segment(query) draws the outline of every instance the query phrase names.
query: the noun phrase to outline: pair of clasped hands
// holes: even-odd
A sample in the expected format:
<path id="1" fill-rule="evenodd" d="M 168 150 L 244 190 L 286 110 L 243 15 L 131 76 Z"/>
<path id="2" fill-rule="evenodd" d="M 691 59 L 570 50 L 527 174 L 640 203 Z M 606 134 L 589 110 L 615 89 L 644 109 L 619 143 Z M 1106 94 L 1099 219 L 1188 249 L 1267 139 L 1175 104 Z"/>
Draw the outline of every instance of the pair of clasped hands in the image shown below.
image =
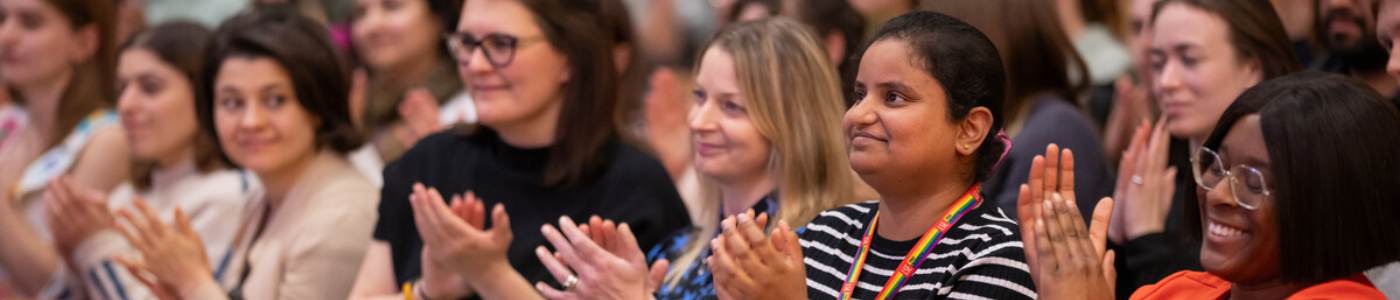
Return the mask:
<path id="1" fill-rule="evenodd" d="M 593 216 L 584 224 L 577 224 L 568 217 L 560 217 L 558 228 L 548 223 L 540 230 L 555 250 L 551 252 L 543 246 L 536 247 L 536 255 L 557 281 L 565 285 L 560 289 L 539 281 L 534 287 L 547 299 L 651 299 L 668 269 L 669 262 L 663 259 L 649 265 L 629 225 Z M 424 242 L 422 287 L 428 295 L 467 296 L 472 282 L 510 270 L 506 253 L 512 238 L 508 215 L 500 204 L 492 208 L 492 227 L 485 229 L 485 204 L 472 193 L 454 196 L 447 201 L 434 189 L 416 185 L 410 198 L 416 224 Z M 783 221 L 769 233 L 765 233 L 769 219 L 767 213 L 756 215 L 751 211 L 722 221 L 722 234 L 711 241 L 711 256 L 705 262 L 712 271 L 719 296 L 724 299 L 805 298 L 805 279 L 801 250 L 796 233 Z"/>

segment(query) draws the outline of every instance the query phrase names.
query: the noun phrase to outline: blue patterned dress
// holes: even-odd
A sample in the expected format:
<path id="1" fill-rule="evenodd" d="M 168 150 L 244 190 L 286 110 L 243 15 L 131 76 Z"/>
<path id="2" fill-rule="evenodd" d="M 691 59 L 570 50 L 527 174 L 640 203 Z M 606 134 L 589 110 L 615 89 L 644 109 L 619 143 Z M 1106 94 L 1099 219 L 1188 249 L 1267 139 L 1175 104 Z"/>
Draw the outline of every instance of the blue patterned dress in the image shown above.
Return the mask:
<path id="1" fill-rule="evenodd" d="M 688 266 L 683 276 L 673 285 L 668 282 L 662 283 L 655 295 L 658 300 L 675 299 L 691 300 L 696 299 L 717 299 L 713 281 L 709 268 L 703 263 L 710 255 L 708 247 L 701 254 L 698 259 Z M 662 258 L 673 261 L 685 253 L 686 248 L 694 237 L 691 227 L 672 235 L 647 252 L 647 259 L 650 263 Z M 777 215 L 778 203 L 773 195 L 768 195 L 753 206 L 752 210 L 756 212 L 766 212 L 771 216 Z"/>

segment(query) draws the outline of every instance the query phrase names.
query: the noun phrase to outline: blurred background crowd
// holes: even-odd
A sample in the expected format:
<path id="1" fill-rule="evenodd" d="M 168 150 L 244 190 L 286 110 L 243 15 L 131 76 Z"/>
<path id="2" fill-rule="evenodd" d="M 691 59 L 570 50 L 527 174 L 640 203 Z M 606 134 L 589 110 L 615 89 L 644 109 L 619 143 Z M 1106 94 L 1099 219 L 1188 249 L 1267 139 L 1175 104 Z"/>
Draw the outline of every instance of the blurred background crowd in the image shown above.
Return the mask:
<path id="1" fill-rule="evenodd" d="M 933 298 L 1153 298 L 1284 297 L 1341 280 L 1359 294 L 1314 289 L 1311 297 L 1400 297 L 1400 56 L 1400 0 L 0 0 L 0 299 L 527 299 L 618 299 Z M 1077 258 L 1034 247 L 1083 239 Z M 1062 233 L 1045 229 L 1042 218 L 1069 220 Z M 1057 273 L 1093 267 L 1093 280 Z M 951 213 L 967 198 L 969 217 Z M 1076 289 L 1077 281 L 1109 285 Z"/>

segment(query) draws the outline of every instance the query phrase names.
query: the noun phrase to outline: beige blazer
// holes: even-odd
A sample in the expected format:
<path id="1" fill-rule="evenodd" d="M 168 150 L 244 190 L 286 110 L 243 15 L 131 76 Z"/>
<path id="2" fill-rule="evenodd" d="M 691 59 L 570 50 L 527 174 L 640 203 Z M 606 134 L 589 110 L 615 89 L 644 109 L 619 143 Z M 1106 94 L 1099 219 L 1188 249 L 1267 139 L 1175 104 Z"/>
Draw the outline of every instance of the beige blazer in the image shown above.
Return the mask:
<path id="1" fill-rule="evenodd" d="M 267 209 L 267 202 L 258 203 L 245 218 L 245 225 L 237 242 L 242 255 L 234 255 L 219 287 L 208 286 L 191 295 L 183 295 L 188 299 L 222 299 L 228 290 L 236 286 L 247 261 L 248 275 L 241 288 L 244 299 L 344 299 L 348 296 L 370 241 L 377 217 L 378 189 L 341 156 L 323 151 L 300 177 L 279 206 L 271 208 L 263 233 L 254 240 L 253 236 Z"/>

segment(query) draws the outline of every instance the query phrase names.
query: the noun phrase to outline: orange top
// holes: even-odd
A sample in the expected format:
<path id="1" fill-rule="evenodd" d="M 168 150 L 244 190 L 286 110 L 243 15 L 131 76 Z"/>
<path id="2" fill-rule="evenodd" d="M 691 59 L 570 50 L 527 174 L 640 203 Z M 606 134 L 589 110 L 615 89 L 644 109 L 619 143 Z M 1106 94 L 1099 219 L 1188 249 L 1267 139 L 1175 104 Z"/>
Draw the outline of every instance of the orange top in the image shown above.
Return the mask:
<path id="1" fill-rule="evenodd" d="M 1167 277 L 1155 284 L 1141 287 L 1129 298 L 1134 300 L 1145 299 L 1227 299 L 1232 285 L 1229 281 L 1204 272 L 1192 271 L 1181 271 Z M 1373 285 L 1368 279 L 1359 274 L 1348 278 L 1333 280 L 1308 287 L 1293 294 L 1287 299 L 1375 299 L 1382 300 L 1386 299 Z"/>

